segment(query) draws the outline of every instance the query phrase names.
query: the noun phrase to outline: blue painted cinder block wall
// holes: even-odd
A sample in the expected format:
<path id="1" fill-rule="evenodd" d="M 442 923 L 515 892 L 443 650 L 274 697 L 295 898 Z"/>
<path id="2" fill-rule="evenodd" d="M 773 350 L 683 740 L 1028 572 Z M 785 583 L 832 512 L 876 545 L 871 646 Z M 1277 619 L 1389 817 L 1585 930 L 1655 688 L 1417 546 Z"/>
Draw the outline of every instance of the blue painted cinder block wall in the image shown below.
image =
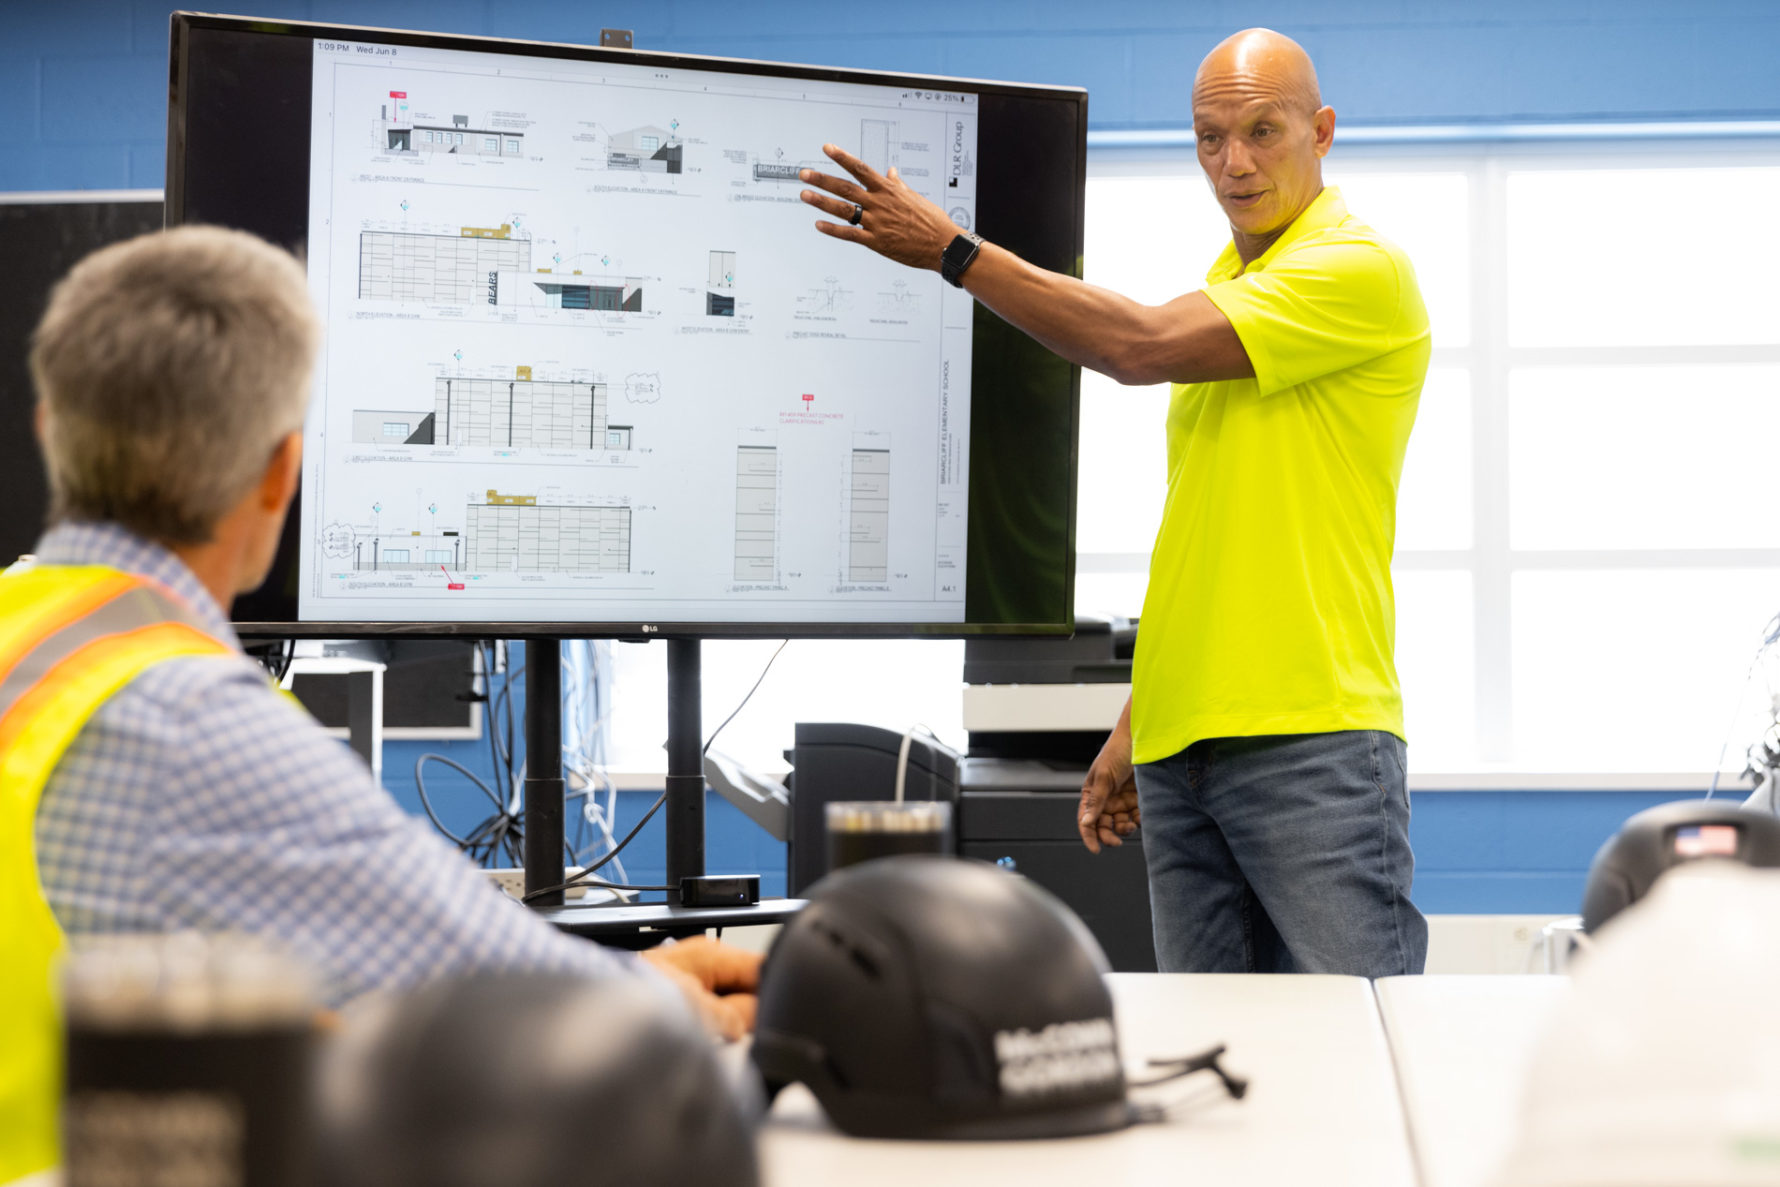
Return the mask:
<path id="1" fill-rule="evenodd" d="M 1078 85 L 1089 89 L 1091 122 L 1099 130 L 1184 127 L 1191 70 L 1214 41 L 1242 26 L 1261 24 L 1285 30 L 1305 44 L 1318 62 L 1325 95 L 1349 126 L 1456 122 L 1780 118 L 1780 3 L 1768 0 L 1495 0 L 1488 5 L 1424 0 L 1190 2 L 1182 0 L 906 0 L 875 4 L 806 0 L 621 0 L 596 4 L 580 0 L 255 0 L 256 15 L 551 40 L 596 42 L 601 26 L 633 29 L 642 48 Z M 163 181 L 168 4 L 161 0 L 0 0 L 0 191 L 159 188 Z M 1416 795 L 1412 830 L 1418 856 L 1417 896 L 1425 910 L 1439 912 L 1574 911 L 1588 860 L 1601 840 L 1633 811 L 1686 793 L 1543 792 L 1441 792 Z M 783 848 L 715 799 L 708 818 L 711 869 L 760 871 L 768 894 L 783 890 Z M 448 822 L 462 829 L 482 814 L 470 785 L 440 769 L 435 780 Z M 421 747 L 408 742 L 387 748 L 385 785 L 411 810 L 418 810 L 411 770 Z M 631 877 L 647 883 L 662 876 L 658 820 L 629 851 Z M 490 770 L 485 744 L 459 742 L 438 747 L 485 775 Z M 627 791 L 620 806 L 621 826 L 637 818 L 652 796 Z"/>
<path id="2" fill-rule="evenodd" d="M 1771 118 L 1780 114 L 1780 5 L 1768 0 L 1499 0 L 1487 4 L 1438 0 L 1253 0 L 1243 3 L 1166 0 L 897 0 L 893 3 L 848 3 L 831 0 L 612 0 L 258 0 L 243 7 L 257 15 L 550 40 L 596 42 L 601 26 L 634 29 L 639 47 L 1086 86 L 1094 128 L 1107 130 L 1185 125 L 1190 72 L 1214 41 L 1244 25 L 1269 24 L 1300 39 L 1317 60 L 1325 94 L 1346 122 L 1365 124 L 1551 119 Z M 0 1 L 0 190 L 160 187 L 163 175 L 168 3 L 151 0 Z"/>
<path id="3" fill-rule="evenodd" d="M 1429 913 L 1569 913 L 1579 910 L 1586 867 L 1598 847 L 1629 815 L 1660 803 L 1697 794 L 1680 789 L 1666 792 L 1552 791 L 1443 791 L 1416 793 L 1412 798 L 1412 840 L 1417 860 L 1415 899 Z M 760 873 L 764 894 L 783 894 L 785 889 L 785 849 L 719 796 L 707 795 L 707 868 L 714 873 Z M 486 741 L 440 743 L 386 742 L 384 785 L 413 814 L 422 812 L 413 777 L 415 761 L 428 750 L 445 754 L 489 779 L 492 766 Z M 436 810 L 450 829 L 462 836 L 491 812 L 488 800 L 465 779 L 440 764 L 429 764 L 426 782 Z M 624 853 L 626 872 L 635 884 L 656 885 L 665 877 L 663 825 L 658 814 Z M 657 792 L 620 792 L 616 832 L 621 836 L 647 811 Z M 514 644 L 509 659 L 515 669 L 527 662 L 525 645 Z M 523 718 L 523 690 L 515 686 L 516 713 Z"/>

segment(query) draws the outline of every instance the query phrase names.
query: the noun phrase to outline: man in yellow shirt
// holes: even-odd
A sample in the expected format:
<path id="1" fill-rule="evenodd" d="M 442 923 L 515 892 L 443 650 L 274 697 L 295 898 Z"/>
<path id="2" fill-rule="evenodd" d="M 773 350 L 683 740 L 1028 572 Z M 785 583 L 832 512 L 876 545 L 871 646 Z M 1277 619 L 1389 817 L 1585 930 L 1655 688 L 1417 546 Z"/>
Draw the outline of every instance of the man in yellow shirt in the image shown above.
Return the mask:
<path id="1" fill-rule="evenodd" d="M 1168 494 L 1139 635 L 1132 699 L 1085 781 L 1079 823 L 1085 845 L 1118 844 L 1142 819 L 1159 965 L 1164 971 L 1305 971 L 1378 976 L 1422 971 L 1427 924 L 1413 905 L 1401 696 L 1394 664 L 1394 606 L 1390 573 L 1398 479 L 1429 359 L 1428 323 L 1412 268 L 1401 250 L 1353 217 L 1320 173 L 1336 124 L 1303 48 L 1275 32 L 1248 29 L 1215 47 L 1196 74 L 1192 101 L 1199 161 L 1233 231 L 1204 288 L 1154 308 L 1036 267 L 956 229 L 938 207 L 831 145 L 826 150 L 856 181 L 805 170 L 804 201 L 849 224 L 817 223 L 819 229 L 915 267 L 934 268 L 1059 355 L 1128 384 L 1175 383 L 1168 419 Z"/>

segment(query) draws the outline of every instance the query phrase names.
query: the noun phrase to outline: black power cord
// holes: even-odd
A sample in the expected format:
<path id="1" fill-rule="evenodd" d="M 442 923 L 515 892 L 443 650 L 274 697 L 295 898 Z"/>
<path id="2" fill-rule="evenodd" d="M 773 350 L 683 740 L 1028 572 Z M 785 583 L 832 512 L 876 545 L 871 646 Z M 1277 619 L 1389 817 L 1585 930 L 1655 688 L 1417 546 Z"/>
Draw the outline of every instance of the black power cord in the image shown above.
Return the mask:
<path id="1" fill-rule="evenodd" d="M 522 896 L 521 903 L 528 903 L 544 895 L 582 885 L 604 885 L 619 889 L 643 889 L 667 891 L 669 887 L 630 887 L 591 880 L 591 875 L 620 854 L 665 803 L 666 797 L 665 792 L 656 800 L 642 817 L 611 851 L 573 877 L 557 885 L 537 889 Z"/>
<path id="2" fill-rule="evenodd" d="M 510 692 L 513 673 L 506 673 L 498 692 L 494 680 L 500 656 L 497 643 L 487 642 L 477 647 L 483 658 L 483 691 L 460 694 L 459 700 L 487 705 L 484 724 L 488 736 L 493 776 L 505 792 L 505 796 L 462 764 L 446 755 L 430 752 L 418 757 L 415 768 L 415 781 L 422 808 L 434 827 L 478 865 L 523 864 L 522 819 L 513 804 L 517 762 L 513 742 L 516 730 Z M 435 809 L 423 774 L 426 762 L 442 762 L 466 778 L 491 801 L 496 811 L 462 837 L 446 827 Z"/>

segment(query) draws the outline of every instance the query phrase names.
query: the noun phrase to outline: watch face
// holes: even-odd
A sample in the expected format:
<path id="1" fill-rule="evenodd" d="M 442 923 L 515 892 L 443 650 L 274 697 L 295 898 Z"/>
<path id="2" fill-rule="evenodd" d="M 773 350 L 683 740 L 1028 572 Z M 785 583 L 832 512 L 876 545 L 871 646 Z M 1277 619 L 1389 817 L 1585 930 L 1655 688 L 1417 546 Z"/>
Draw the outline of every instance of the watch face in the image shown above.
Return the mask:
<path id="1" fill-rule="evenodd" d="M 952 221 L 960 228 L 967 231 L 971 229 L 971 219 L 969 211 L 965 207 L 959 206 L 950 210 L 949 215 Z"/>

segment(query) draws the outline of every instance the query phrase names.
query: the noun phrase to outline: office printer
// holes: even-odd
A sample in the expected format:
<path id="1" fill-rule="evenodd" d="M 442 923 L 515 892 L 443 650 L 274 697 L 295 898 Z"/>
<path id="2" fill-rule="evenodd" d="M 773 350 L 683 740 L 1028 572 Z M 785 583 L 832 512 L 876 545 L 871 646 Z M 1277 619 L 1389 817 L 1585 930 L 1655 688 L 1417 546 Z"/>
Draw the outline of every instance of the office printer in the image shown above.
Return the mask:
<path id="1" fill-rule="evenodd" d="M 1130 667 L 1136 632 L 1136 620 L 1081 616 L 1070 639 L 971 639 L 965 647 L 964 723 L 970 741 L 965 756 L 923 736 L 912 741 L 906 797 L 952 801 L 956 852 L 1012 868 L 1055 894 L 1080 915 L 1102 945 L 1115 971 L 1155 971 L 1146 870 L 1139 838 L 1093 856 L 1084 848 L 1076 829 L 1076 812 L 1085 775 L 1129 695 Z M 840 723 L 798 723 L 792 759 L 792 821 L 788 846 L 788 893 L 798 895 L 820 876 L 825 865 L 824 806 L 830 800 L 891 799 L 901 733 L 872 726 Z"/>

